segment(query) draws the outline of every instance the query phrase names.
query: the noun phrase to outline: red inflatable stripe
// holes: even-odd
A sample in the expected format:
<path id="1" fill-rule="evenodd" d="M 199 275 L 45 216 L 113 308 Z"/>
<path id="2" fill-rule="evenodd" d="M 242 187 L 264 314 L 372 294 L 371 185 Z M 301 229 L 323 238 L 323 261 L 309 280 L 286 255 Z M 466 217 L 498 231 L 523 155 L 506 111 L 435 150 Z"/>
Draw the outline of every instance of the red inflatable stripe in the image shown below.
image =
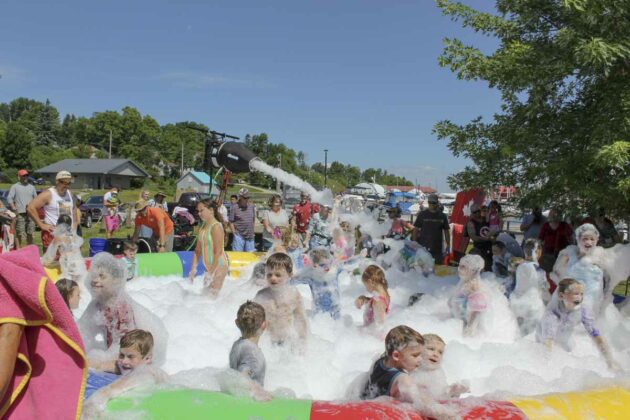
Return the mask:
<path id="1" fill-rule="evenodd" d="M 421 415 L 411 410 L 409 405 L 394 401 L 390 403 L 367 401 L 352 403 L 339 403 L 324 401 L 312 401 L 310 420 L 359 420 L 376 419 L 380 420 L 389 419 L 396 420 L 400 419 L 411 420 L 426 420 Z M 456 405 L 460 407 L 460 412 L 464 420 L 481 419 L 522 420 L 528 419 L 523 412 L 510 402 L 496 401 L 474 400 L 467 399 L 456 401 Z"/>

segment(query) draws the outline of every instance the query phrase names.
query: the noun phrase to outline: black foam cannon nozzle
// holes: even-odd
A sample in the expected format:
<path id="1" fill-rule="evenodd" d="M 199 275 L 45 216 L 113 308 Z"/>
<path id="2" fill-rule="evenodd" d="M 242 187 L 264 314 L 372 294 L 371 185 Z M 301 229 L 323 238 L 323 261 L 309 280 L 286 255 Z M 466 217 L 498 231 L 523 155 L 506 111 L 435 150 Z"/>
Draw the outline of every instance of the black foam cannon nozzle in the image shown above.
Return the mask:
<path id="1" fill-rule="evenodd" d="M 218 168 L 224 167 L 231 172 L 236 173 L 243 173 L 250 172 L 250 162 L 254 160 L 259 159 L 252 151 L 245 147 L 243 143 L 233 142 L 223 142 L 212 146 L 211 155 L 212 165 Z"/>

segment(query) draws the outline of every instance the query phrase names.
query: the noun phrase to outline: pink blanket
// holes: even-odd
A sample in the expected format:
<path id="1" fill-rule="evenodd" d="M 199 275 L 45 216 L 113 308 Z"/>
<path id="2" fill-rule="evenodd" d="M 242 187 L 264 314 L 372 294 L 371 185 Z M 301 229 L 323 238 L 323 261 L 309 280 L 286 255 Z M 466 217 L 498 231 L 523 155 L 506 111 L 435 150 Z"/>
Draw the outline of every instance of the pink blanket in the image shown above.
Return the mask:
<path id="1" fill-rule="evenodd" d="M 0 418 L 20 419 L 80 419 L 86 377 L 88 371 L 84 348 L 79 332 L 71 313 L 51 280 L 47 278 L 40 261 L 37 247 L 30 246 L 20 250 L 0 255 L 0 323 L 12 323 L 24 325 L 12 382 L 4 398 L 0 403 Z"/>

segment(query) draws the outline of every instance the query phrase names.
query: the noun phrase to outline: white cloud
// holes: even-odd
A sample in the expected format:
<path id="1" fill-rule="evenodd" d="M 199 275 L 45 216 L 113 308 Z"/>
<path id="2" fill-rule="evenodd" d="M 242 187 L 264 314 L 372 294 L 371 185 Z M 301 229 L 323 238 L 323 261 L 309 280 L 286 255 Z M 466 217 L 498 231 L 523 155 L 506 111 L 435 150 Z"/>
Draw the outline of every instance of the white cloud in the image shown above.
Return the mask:
<path id="1" fill-rule="evenodd" d="M 157 79 L 169 82 L 175 87 L 197 89 L 207 89 L 215 87 L 269 87 L 269 85 L 252 80 L 239 79 L 227 77 L 221 75 L 183 70 L 185 71 L 174 71 L 162 73 L 156 76 Z"/>

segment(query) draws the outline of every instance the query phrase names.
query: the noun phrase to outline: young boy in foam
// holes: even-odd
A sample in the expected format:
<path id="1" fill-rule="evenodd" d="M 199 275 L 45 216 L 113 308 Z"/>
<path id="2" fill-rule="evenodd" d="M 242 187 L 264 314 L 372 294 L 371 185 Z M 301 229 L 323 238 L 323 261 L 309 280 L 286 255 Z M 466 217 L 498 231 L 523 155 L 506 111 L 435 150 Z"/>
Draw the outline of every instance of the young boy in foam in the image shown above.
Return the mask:
<path id="1" fill-rule="evenodd" d="M 316 248 L 309 253 L 309 257 L 311 261 L 311 266 L 303 271 L 296 277 L 291 280 L 291 284 L 307 284 L 311 290 L 313 303 L 313 312 L 318 313 L 327 313 L 334 319 L 339 319 L 340 315 L 340 295 L 338 275 L 342 271 L 333 266 L 333 258 L 330 251 L 325 248 Z"/>
<path id="2" fill-rule="evenodd" d="M 163 371 L 152 365 L 153 347 L 154 343 L 153 336 L 150 332 L 139 329 L 135 329 L 124 335 L 120 340 L 120 347 L 118 360 L 104 363 L 95 367 L 118 376 L 103 378 L 110 383 L 89 395 L 84 407 L 84 418 L 91 418 L 104 409 L 109 400 L 140 386 L 148 386 L 153 384 L 166 382 L 167 376 Z M 99 375 L 91 372 L 88 381 L 88 392 L 90 382 L 96 382 L 92 378 Z"/>
<path id="3" fill-rule="evenodd" d="M 530 238 L 524 243 L 524 249 L 525 261 L 519 264 L 516 270 L 516 276 L 515 287 L 509 299 L 511 308 L 517 319 L 518 324 L 522 334 L 527 335 L 534 331 L 544 314 L 546 303 L 550 301 L 549 284 L 546 278 L 546 274 L 538 264 L 538 260 L 542 253 L 542 245 L 538 239 Z"/>
<path id="4" fill-rule="evenodd" d="M 254 301 L 261 304 L 265 310 L 268 328 L 272 343 L 279 345 L 289 342 L 300 352 L 304 352 L 308 333 L 308 323 L 305 313 L 301 296 L 296 287 L 289 284 L 293 271 L 292 259 L 285 253 L 275 253 L 266 260 L 266 278 L 269 286 L 257 292 Z"/>
<path id="5" fill-rule="evenodd" d="M 405 325 L 399 325 L 388 332 L 385 338 L 385 346 L 386 352 L 372 365 L 367 382 L 361 395 L 361 399 L 369 400 L 381 397 L 390 397 L 403 402 L 412 403 L 424 415 L 440 418 L 453 418 L 457 415 L 448 406 L 441 406 L 423 393 L 419 386 L 415 384 L 411 375 L 420 365 L 423 357 L 425 341 L 420 333 Z"/>
<path id="6" fill-rule="evenodd" d="M 258 345 L 258 341 L 267 327 L 267 325 L 264 308 L 260 304 L 250 301 L 248 301 L 239 307 L 235 323 L 241 332 L 241 336 L 238 340 L 234 342 L 229 355 L 229 362 L 230 368 L 243 374 L 247 379 L 247 387 L 251 396 L 256 400 L 267 401 L 271 399 L 271 395 L 264 390 L 264 384 L 266 369 L 266 364 L 265 357 Z"/>
<path id="7" fill-rule="evenodd" d="M 611 369 L 615 369 L 617 365 L 613 359 L 608 347 L 596 325 L 589 307 L 583 304 L 585 287 L 574 279 L 566 278 L 561 280 L 540 324 L 536 334 L 537 341 L 543 343 L 549 351 L 555 343 L 570 352 L 573 346 L 572 336 L 575 326 L 581 323 L 592 338 Z"/>
<path id="8" fill-rule="evenodd" d="M 435 399 L 442 399 L 457 398 L 464 393 L 469 392 L 469 387 L 462 383 L 456 383 L 449 386 L 447 382 L 445 374 L 441 364 L 445 347 L 445 343 L 441 337 L 435 334 L 425 334 L 423 337 L 425 342 L 424 347 L 424 353 L 419 368 L 414 371 L 411 375 L 414 382 L 431 395 Z"/>

